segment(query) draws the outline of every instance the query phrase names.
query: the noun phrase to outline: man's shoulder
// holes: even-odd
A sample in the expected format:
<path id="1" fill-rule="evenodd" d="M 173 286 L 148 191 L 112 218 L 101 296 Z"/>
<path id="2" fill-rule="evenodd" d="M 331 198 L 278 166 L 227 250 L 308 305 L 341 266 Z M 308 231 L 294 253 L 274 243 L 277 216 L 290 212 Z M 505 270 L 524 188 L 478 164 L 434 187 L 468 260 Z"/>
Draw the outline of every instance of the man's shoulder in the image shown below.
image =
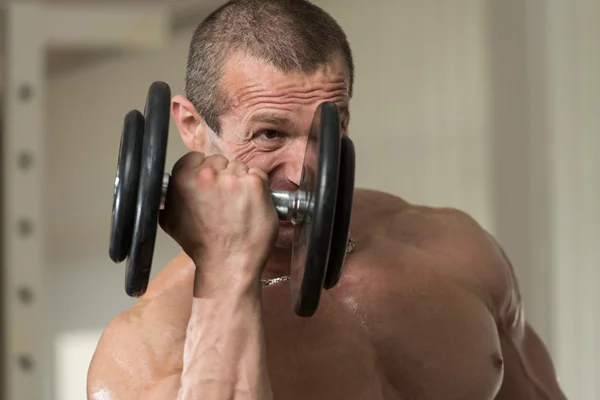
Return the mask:
<path id="1" fill-rule="evenodd" d="M 410 273 L 414 263 L 419 265 L 419 274 L 430 274 L 437 277 L 444 276 L 472 290 L 499 313 L 515 312 L 520 306 L 520 296 L 513 267 L 497 240 L 469 213 L 459 209 L 450 207 L 434 207 L 410 203 L 395 195 L 379 191 L 360 189 L 355 193 L 357 219 L 355 228 L 364 227 L 369 234 L 365 235 L 379 253 L 377 242 L 392 244 L 389 264 L 398 264 L 398 268 L 386 268 L 386 274 Z M 397 280 L 389 279 L 391 286 Z"/>
<path id="2" fill-rule="evenodd" d="M 386 232 L 392 240 L 401 240 L 411 237 L 427 239 L 426 244 L 432 246 L 458 245 L 462 251 L 471 248 L 480 250 L 490 245 L 490 236 L 470 214 L 462 210 L 451 207 L 435 207 L 411 203 L 399 196 L 381 191 L 369 189 L 357 189 L 355 193 L 353 218 L 360 224 L 360 230 L 369 228 L 373 225 L 377 225 Z"/>
<path id="3" fill-rule="evenodd" d="M 399 216 L 410 215 L 429 219 L 433 218 L 437 218 L 437 222 L 442 222 L 446 223 L 452 221 L 479 227 L 477 221 L 468 213 L 455 207 L 437 207 L 413 203 L 406 199 L 392 193 L 381 190 L 362 188 L 357 188 L 354 193 L 354 207 L 356 212 L 361 213 L 371 213 L 375 212 L 383 214 Z"/>

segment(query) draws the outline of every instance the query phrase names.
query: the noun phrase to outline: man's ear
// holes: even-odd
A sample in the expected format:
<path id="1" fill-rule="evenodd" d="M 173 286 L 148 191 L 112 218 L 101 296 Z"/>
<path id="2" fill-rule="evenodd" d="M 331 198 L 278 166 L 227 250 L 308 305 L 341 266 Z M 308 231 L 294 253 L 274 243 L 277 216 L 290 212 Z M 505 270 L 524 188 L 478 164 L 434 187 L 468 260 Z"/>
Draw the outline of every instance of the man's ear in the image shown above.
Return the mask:
<path id="1" fill-rule="evenodd" d="M 183 96 L 177 96 L 172 99 L 171 108 L 172 115 L 176 123 L 182 139 L 185 146 L 191 151 L 206 153 L 208 149 L 207 136 L 208 138 L 208 127 L 204 119 L 200 116 L 191 102 Z"/>

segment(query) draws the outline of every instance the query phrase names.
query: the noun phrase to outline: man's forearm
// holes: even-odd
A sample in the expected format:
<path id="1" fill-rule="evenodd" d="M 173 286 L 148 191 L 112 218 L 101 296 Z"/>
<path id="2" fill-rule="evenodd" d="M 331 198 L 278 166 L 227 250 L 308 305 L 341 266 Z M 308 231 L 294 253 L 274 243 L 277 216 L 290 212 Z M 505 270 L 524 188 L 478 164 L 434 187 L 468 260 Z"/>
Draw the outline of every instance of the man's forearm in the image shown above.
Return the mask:
<path id="1" fill-rule="evenodd" d="M 261 300 L 261 290 L 258 284 L 253 287 L 249 286 L 241 290 L 212 291 L 211 295 L 203 296 L 201 291 L 196 287 L 184 350 L 184 367 L 181 380 L 181 388 L 178 400 L 215 399 L 271 400 L 272 396 L 267 368 Z"/>

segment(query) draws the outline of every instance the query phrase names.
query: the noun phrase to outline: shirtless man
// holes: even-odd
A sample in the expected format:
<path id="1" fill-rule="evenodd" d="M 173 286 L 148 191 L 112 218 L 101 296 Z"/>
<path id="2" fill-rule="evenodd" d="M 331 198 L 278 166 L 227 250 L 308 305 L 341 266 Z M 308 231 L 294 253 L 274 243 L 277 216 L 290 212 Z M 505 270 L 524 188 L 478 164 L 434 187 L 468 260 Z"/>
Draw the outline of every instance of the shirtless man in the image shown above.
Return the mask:
<path id="1" fill-rule="evenodd" d="M 172 113 L 189 153 L 175 165 L 161 225 L 184 250 L 151 281 L 147 292 L 133 308 L 117 316 L 105 330 L 89 369 L 88 399 L 149 400 L 155 399 L 352 400 L 564 400 L 550 357 L 540 339 L 526 322 L 514 271 L 496 241 L 465 213 L 452 209 L 435 209 L 409 204 L 398 197 L 374 191 L 356 190 L 351 230 L 356 247 L 348 256 L 339 285 L 323 293 L 317 313 L 309 319 L 293 315 L 289 284 L 285 279 L 261 286 L 261 280 L 288 276 L 290 266 L 291 226 L 278 223 L 268 189 L 297 190 L 305 145 L 313 114 L 320 101 L 335 101 L 343 115 L 343 134 L 347 136 L 354 64 L 344 32 L 329 15 L 304 0 L 248 0 L 230 2 L 208 17 L 198 28 L 191 42 L 186 83 L 186 96 L 173 99 Z"/>

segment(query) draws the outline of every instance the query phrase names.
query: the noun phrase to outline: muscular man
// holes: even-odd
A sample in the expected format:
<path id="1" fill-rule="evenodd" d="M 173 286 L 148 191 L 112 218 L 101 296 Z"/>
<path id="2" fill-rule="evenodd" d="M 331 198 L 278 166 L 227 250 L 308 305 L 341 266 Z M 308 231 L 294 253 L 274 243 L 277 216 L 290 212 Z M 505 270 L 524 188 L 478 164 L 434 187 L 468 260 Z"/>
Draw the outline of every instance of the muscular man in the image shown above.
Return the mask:
<path id="1" fill-rule="evenodd" d="M 543 343 L 526 322 L 514 271 L 497 243 L 469 216 L 457 210 L 420 207 L 379 191 L 356 190 L 351 230 L 355 248 L 347 257 L 342 278 L 334 289 L 324 292 L 317 313 L 309 319 L 293 315 L 288 280 L 292 228 L 278 222 L 268 189 L 297 190 L 307 135 L 316 106 L 325 100 L 337 103 L 343 116 L 342 133 L 347 136 L 353 81 L 353 60 L 343 29 L 325 12 L 304 0 L 234 0 L 219 8 L 198 27 L 191 42 L 186 82 L 186 96 L 173 99 L 172 113 L 189 152 L 175 166 L 161 225 L 184 250 L 151 281 L 148 291 L 132 309 L 117 316 L 104 331 L 89 371 L 88 399 L 142 399 L 411 400 L 502 400 L 565 399 L 557 382 L 554 368 Z"/>

